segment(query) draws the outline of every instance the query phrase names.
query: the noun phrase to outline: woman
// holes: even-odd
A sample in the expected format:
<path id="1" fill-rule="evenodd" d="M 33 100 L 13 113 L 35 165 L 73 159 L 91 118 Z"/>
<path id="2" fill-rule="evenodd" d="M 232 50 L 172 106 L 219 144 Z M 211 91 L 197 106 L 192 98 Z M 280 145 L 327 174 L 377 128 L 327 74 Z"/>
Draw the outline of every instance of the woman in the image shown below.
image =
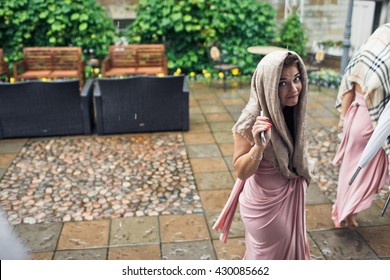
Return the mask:
<path id="1" fill-rule="evenodd" d="M 390 96 L 390 80 L 389 76 L 390 56 L 390 24 L 386 24 L 379 27 L 367 40 L 349 62 L 341 83 L 335 107 L 340 109 L 339 131 L 343 133 L 340 146 L 332 163 L 337 164 L 341 162 L 336 200 L 333 206 L 332 218 L 336 227 L 346 226 L 353 228 L 359 226 L 355 215 L 371 206 L 374 196 L 388 180 L 388 164 L 389 148 L 388 144 L 384 142 L 384 148 L 379 151 L 366 167 L 362 169 L 350 187 L 349 184 L 363 151 L 373 132 L 375 126 Z M 388 151 L 387 157 L 384 149 Z"/>
<path id="2" fill-rule="evenodd" d="M 374 130 L 372 124 L 361 87 L 358 83 L 353 83 L 353 89 L 343 94 L 340 119 L 339 124 L 339 129 L 344 134 L 339 148 L 333 161 L 335 165 L 341 161 L 336 199 L 332 211 L 332 218 L 336 227 L 342 227 L 346 226 L 353 228 L 359 226 L 356 217 L 357 213 L 363 211 L 371 206 L 374 196 L 384 184 L 387 179 L 387 158 L 385 152 L 381 149 L 370 162 L 370 164 L 363 169 L 355 180 L 352 187 L 348 185 L 358 164 L 360 157 Z"/>
<path id="3" fill-rule="evenodd" d="M 213 229 L 223 229 L 222 241 L 226 240 L 226 235 L 229 229 L 224 227 L 224 223 L 230 224 L 226 220 L 234 207 L 234 197 L 239 197 L 241 217 L 245 227 L 246 250 L 244 259 L 310 259 L 310 253 L 306 235 L 305 212 L 305 195 L 307 186 L 311 178 L 309 169 L 305 143 L 305 117 L 307 93 L 307 75 L 302 59 L 295 53 L 291 51 L 275 51 L 265 56 L 258 65 L 252 79 L 250 100 L 233 128 L 234 138 L 234 147 L 233 162 L 238 179 L 227 204 L 216 223 Z M 265 133 L 265 141 L 261 140 L 261 133 Z"/>

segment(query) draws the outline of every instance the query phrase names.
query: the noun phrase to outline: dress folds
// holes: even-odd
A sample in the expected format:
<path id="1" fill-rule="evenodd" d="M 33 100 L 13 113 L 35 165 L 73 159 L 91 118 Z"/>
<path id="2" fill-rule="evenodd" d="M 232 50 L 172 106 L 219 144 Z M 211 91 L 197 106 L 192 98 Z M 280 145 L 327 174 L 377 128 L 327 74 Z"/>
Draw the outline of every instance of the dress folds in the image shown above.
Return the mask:
<path id="1" fill-rule="evenodd" d="M 307 186 L 306 181 L 301 177 L 293 179 L 286 179 L 268 162 L 263 159 L 259 168 L 255 174 L 246 180 L 244 187 L 239 197 L 241 217 L 245 226 L 245 231 L 246 251 L 244 259 L 283 260 L 295 260 L 310 259 L 310 252 L 306 235 L 305 214 L 305 198 Z"/>

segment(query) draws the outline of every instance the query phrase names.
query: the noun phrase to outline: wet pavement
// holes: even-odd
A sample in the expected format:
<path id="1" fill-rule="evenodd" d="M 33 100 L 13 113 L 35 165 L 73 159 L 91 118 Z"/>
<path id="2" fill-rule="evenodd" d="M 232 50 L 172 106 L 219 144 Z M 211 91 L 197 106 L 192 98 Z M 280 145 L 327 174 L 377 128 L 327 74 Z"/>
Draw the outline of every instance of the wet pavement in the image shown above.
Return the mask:
<path id="1" fill-rule="evenodd" d="M 243 226 L 237 212 L 227 244 L 218 241 L 218 233 L 211 228 L 230 193 L 235 177 L 231 162 L 233 143 L 231 128 L 249 97 L 249 86 L 241 85 L 223 90 L 223 85 L 211 87 L 204 83 L 190 83 L 190 130 L 186 132 L 111 135 L 103 136 L 82 136 L 0 140 L 0 205 L 6 212 L 17 233 L 30 249 L 32 259 L 179 259 L 242 259 L 245 248 Z M 337 187 L 338 167 L 330 165 L 338 144 L 336 127 L 339 115 L 334 108 L 335 90 L 314 87 L 309 92 L 307 119 L 309 151 L 314 167 L 313 181 L 308 190 L 306 206 L 307 227 L 312 259 L 390 259 L 390 210 L 381 218 L 380 213 L 389 191 L 385 188 L 376 197 L 371 207 L 358 215 L 359 228 L 353 229 L 335 229 L 331 217 L 331 209 Z"/>

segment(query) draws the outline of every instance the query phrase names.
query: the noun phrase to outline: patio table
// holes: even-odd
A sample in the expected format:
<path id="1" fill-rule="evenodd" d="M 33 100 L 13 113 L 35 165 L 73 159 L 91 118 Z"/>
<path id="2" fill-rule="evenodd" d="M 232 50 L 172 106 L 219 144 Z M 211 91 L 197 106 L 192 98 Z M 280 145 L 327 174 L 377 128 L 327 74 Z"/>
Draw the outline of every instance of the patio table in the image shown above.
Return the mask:
<path id="1" fill-rule="evenodd" d="M 279 47 L 273 46 L 250 46 L 252 47 L 248 47 L 247 50 L 249 53 L 262 55 L 266 55 L 274 51 L 281 50 L 282 50 L 286 51 L 287 49 Z"/>

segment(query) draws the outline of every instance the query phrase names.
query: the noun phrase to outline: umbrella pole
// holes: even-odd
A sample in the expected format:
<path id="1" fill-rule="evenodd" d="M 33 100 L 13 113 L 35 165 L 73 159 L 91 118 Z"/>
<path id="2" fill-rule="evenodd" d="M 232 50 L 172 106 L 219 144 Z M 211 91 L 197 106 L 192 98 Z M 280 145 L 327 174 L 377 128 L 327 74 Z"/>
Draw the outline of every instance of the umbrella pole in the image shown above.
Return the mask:
<path id="1" fill-rule="evenodd" d="M 390 193 L 385 204 L 382 211 L 381 215 L 383 218 L 383 216 L 387 209 L 389 205 L 390 201 Z"/>
<path id="2" fill-rule="evenodd" d="M 349 186 L 351 186 L 354 181 L 362 168 L 363 167 L 358 167 L 354 174 L 353 175 L 350 181 L 349 182 Z"/>

